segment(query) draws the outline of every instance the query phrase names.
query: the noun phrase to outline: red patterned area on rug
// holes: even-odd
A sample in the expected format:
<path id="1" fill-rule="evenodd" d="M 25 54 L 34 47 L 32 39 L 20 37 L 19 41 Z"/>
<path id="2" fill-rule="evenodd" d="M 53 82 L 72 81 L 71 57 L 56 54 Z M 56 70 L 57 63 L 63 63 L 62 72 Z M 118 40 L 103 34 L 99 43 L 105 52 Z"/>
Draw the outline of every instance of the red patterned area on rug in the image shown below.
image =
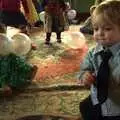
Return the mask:
<path id="1" fill-rule="evenodd" d="M 37 64 L 38 68 L 39 68 L 37 73 L 35 77 L 35 80 L 39 81 L 44 79 L 54 77 L 63 75 L 67 73 L 72 73 L 78 71 L 80 66 L 80 63 L 85 55 L 88 49 L 86 44 L 83 48 L 79 49 L 73 49 L 71 48 L 66 50 L 67 54 L 67 56 L 60 57 L 62 58 L 56 63 L 55 63 L 51 61 L 50 61 L 45 65 Z"/>

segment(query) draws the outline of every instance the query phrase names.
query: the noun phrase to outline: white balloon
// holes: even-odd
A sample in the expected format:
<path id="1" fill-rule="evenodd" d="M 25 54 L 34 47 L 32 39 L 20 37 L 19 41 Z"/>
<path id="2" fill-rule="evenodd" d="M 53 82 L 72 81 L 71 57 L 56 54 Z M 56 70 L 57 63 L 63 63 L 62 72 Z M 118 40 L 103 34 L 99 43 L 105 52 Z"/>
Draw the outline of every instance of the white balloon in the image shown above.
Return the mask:
<path id="1" fill-rule="evenodd" d="M 64 41 L 67 45 L 68 43 L 68 46 L 74 49 L 79 49 L 83 48 L 86 44 L 86 39 L 84 35 L 82 33 L 78 32 L 68 32 L 67 36 L 66 34 L 67 38 L 66 41 Z"/>
<path id="2" fill-rule="evenodd" d="M 75 19 L 75 18 L 77 14 L 76 10 L 72 9 L 68 11 L 67 14 L 69 20 L 71 20 Z"/>
<path id="3" fill-rule="evenodd" d="M 13 43 L 13 45 L 14 53 L 18 55 L 25 55 L 30 51 L 31 47 L 31 40 L 26 34 L 22 33 L 18 33 L 16 34 L 12 37 Z"/>
<path id="4" fill-rule="evenodd" d="M 20 33 L 21 30 L 18 28 L 13 27 L 9 26 L 7 26 L 7 35 L 8 37 L 12 37 L 14 35 L 18 33 Z"/>
<path id="5" fill-rule="evenodd" d="M 13 48 L 12 47 L 12 40 L 9 38 L 4 34 L 1 34 L 0 32 L 0 55 L 7 55 L 12 52 Z"/>
<path id="6" fill-rule="evenodd" d="M 45 11 L 41 11 L 43 12 L 40 12 L 39 16 L 41 21 L 44 23 L 45 21 Z"/>

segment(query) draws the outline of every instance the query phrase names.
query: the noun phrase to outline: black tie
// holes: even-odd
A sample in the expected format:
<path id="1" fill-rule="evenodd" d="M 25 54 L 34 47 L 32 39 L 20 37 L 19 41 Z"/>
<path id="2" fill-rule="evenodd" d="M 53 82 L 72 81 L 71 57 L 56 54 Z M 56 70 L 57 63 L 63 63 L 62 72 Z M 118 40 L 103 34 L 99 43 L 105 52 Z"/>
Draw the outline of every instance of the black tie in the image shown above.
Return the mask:
<path id="1" fill-rule="evenodd" d="M 99 101 L 100 105 L 101 104 L 107 99 L 108 93 L 108 81 L 109 77 L 108 79 L 109 75 L 109 67 L 108 62 L 110 58 L 112 55 L 113 54 L 109 51 L 105 51 L 101 53 L 101 55 L 103 60 L 99 68 L 98 73 L 96 78 L 97 80 L 97 85 L 96 83 L 97 87 L 97 97 Z"/>

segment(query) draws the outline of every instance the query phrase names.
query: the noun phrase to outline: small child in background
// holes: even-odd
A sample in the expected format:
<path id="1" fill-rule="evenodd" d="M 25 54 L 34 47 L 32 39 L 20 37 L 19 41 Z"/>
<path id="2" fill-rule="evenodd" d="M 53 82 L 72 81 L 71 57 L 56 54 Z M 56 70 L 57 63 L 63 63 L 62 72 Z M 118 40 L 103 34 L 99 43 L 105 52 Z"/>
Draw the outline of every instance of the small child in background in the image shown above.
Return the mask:
<path id="1" fill-rule="evenodd" d="M 94 40 L 97 42 L 96 47 L 89 51 L 80 67 L 79 82 L 84 84 L 90 87 L 90 89 L 91 93 L 89 97 L 84 100 L 80 103 L 80 111 L 83 118 L 83 120 L 120 120 L 120 66 L 120 14 L 120 1 L 118 0 L 107 0 L 96 6 L 96 7 L 93 12 L 91 18 L 92 18 L 92 22 L 94 33 Z"/>
<path id="2" fill-rule="evenodd" d="M 56 33 L 57 38 L 57 42 L 59 43 L 63 42 L 61 40 L 61 31 L 62 33 L 65 29 L 64 30 L 67 21 L 66 20 L 65 13 L 66 9 L 66 5 L 64 1 L 65 0 L 43 0 L 42 5 L 43 7 L 44 5 L 45 13 L 45 30 L 46 34 L 45 45 L 49 46 L 51 45 L 50 40 L 51 42 L 51 33 L 54 32 Z"/>
<path id="3" fill-rule="evenodd" d="M 15 54 L 13 49 L 12 42 L 10 42 L 10 39 L 4 34 L 0 34 L 0 94 L 1 92 L 3 96 L 11 96 L 12 94 L 12 92 L 14 88 L 17 89 L 23 89 L 25 86 L 26 85 L 30 84 L 35 75 L 37 71 L 37 66 L 33 65 L 29 63 L 27 63 L 27 61 L 22 56 Z"/>

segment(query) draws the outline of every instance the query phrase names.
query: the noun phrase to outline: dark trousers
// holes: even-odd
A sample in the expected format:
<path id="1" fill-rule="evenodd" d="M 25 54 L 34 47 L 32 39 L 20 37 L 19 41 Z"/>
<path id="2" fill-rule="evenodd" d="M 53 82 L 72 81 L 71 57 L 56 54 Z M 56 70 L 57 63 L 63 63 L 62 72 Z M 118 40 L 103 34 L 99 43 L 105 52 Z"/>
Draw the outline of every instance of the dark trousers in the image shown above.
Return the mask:
<path id="1" fill-rule="evenodd" d="M 80 103 L 80 112 L 82 116 L 83 120 L 103 120 L 101 114 L 101 109 L 100 105 L 95 105 L 95 107 L 92 103 L 91 98 L 89 95 L 86 99 L 81 102 Z"/>
<path id="2" fill-rule="evenodd" d="M 108 116 L 102 117 L 101 113 L 101 109 L 100 105 L 95 105 L 95 107 L 92 103 L 91 98 L 89 95 L 86 99 L 81 102 L 80 103 L 80 112 L 82 116 L 83 120 L 120 120 L 120 116 Z"/>
<path id="3" fill-rule="evenodd" d="M 115 117 L 111 116 L 109 117 L 103 117 L 103 119 L 101 120 L 120 120 L 120 116 L 113 116 Z"/>

